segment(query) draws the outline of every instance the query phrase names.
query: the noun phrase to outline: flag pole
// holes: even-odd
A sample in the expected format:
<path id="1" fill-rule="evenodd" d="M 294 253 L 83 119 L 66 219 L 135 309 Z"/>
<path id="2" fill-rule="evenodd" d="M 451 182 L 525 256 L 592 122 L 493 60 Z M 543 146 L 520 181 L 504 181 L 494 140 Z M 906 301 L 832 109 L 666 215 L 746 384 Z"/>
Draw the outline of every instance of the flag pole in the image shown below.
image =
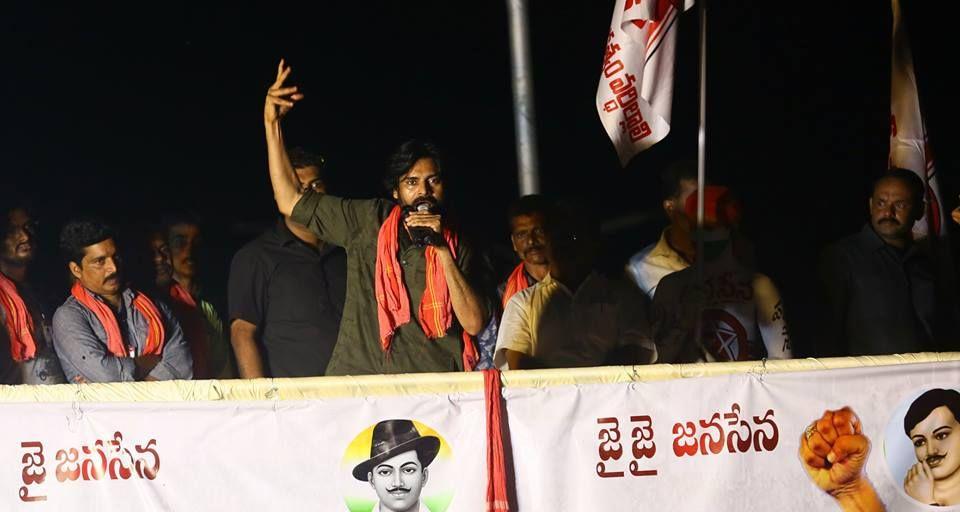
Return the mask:
<path id="1" fill-rule="evenodd" d="M 517 150 L 519 191 L 521 196 L 538 193 L 540 189 L 538 169 L 533 88 L 533 75 L 531 70 L 526 0 L 507 0 L 511 50 L 512 80 L 514 103 L 516 146 Z"/>
<path id="2" fill-rule="evenodd" d="M 696 252 L 695 257 L 695 268 L 696 280 L 699 286 L 704 286 L 704 239 L 703 232 L 705 205 L 706 167 L 706 87 L 707 79 L 706 56 L 707 46 L 706 42 L 707 28 L 707 0 L 698 0 L 699 20 L 699 115 L 698 138 L 697 184 L 697 221 L 695 233 Z M 695 339 L 698 345 L 702 345 L 702 311 L 696 317 Z"/>

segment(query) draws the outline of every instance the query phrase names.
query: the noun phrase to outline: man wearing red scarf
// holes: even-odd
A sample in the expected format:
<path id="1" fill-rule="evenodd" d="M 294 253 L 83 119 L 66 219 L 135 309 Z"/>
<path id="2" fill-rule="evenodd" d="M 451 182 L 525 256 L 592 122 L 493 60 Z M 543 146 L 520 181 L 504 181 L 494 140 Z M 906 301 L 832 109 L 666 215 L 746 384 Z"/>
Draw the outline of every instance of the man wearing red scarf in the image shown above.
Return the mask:
<path id="1" fill-rule="evenodd" d="M 326 374 L 330 375 L 457 371 L 473 369 L 478 357 L 472 337 L 482 330 L 487 320 L 487 308 L 466 277 L 470 272 L 472 253 L 441 215 L 444 196 L 443 170 L 436 150 L 431 144 L 413 140 L 402 145 L 391 160 L 385 184 L 394 200 L 346 200 L 310 190 L 299 192 L 298 181 L 283 142 L 280 120 L 303 96 L 296 87 L 283 85 L 291 70 L 281 60 L 276 79 L 266 96 L 264 118 L 271 180 L 280 212 L 313 231 L 322 239 L 346 249 L 348 266 L 347 291 L 340 331 Z"/>
<path id="2" fill-rule="evenodd" d="M 179 325 L 165 305 L 123 285 L 118 251 L 111 229 L 98 221 L 82 220 L 69 222 L 61 231 L 60 244 L 68 263 L 68 268 L 75 281 L 67 301 L 57 309 L 53 319 L 54 345 L 67 379 L 72 382 L 112 382 L 142 380 L 192 379 L 192 356 Z"/>
<path id="3" fill-rule="evenodd" d="M 29 267 L 34 259 L 37 249 L 35 223 L 26 207 L 13 207 L 4 212 L 0 222 L 2 241 L 0 250 L 0 340 L 0 384 L 54 384 L 64 382 L 64 376 L 52 345 L 49 314 L 29 280 Z"/>
<path id="4" fill-rule="evenodd" d="M 545 220 L 553 206 L 552 202 L 544 196 L 534 194 L 521 197 L 511 205 L 508 215 L 509 220 L 511 245 L 520 261 L 512 270 L 504 282 L 498 286 L 497 290 L 500 301 L 496 306 L 498 314 L 493 315 L 489 323 L 477 337 L 480 361 L 476 369 L 493 368 L 494 349 L 496 345 L 502 312 L 512 297 L 527 288 L 536 284 L 546 277 L 549 269 L 545 245 Z"/>
<path id="5" fill-rule="evenodd" d="M 169 251 L 171 274 L 169 281 L 163 289 L 174 314 L 180 324 L 190 348 L 193 359 L 194 379 L 233 379 L 236 373 L 233 367 L 231 350 L 223 331 L 223 323 L 215 305 L 204 296 L 202 284 L 203 268 L 200 262 L 203 236 L 199 219 L 186 212 L 173 212 L 165 216 L 162 223 L 162 230 Z"/>

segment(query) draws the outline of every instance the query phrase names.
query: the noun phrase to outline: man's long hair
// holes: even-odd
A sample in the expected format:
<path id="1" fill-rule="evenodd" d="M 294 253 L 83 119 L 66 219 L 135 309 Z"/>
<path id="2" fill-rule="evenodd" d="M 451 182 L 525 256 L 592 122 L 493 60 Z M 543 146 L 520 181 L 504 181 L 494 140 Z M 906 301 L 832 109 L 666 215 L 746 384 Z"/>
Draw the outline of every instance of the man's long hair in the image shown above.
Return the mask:
<path id="1" fill-rule="evenodd" d="M 418 139 L 409 139 L 401 144 L 389 157 L 385 174 L 383 180 L 383 184 L 388 194 L 398 187 L 400 178 L 405 174 L 422 158 L 431 158 L 437 166 L 438 171 L 442 174 L 444 169 L 440 152 L 436 146 L 430 141 Z"/>

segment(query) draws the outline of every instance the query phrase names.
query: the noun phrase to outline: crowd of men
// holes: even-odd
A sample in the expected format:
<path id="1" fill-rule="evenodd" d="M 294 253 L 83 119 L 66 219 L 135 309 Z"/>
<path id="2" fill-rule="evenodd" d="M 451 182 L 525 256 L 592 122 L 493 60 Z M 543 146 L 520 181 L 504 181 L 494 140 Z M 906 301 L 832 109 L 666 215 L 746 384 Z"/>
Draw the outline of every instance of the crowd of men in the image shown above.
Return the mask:
<path id="1" fill-rule="evenodd" d="M 629 259 L 623 280 L 606 277 L 596 270 L 601 235 L 587 213 L 573 204 L 539 195 L 520 197 L 508 211 L 509 238 L 518 263 L 494 282 L 484 278 L 487 260 L 453 221 L 444 185 L 449 172 L 439 150 L 429 142 L 409 139 L 393 152 L 384 175 L 385 197 L 363 200 L 340 198 L 328 192 L 323 158 L 305 150 L 285 147 L 281 121 L 304 95 L 286 82 L 291 70 L 282 61 L 264 102 L 264 122 L 270 180 L 280 217 L 276 224 L 235 254 L 230 269 L 226 310 L 207 297 L 200 257 L 203 250 L 201 222 L 186 213 L 169 214 L 132 249 L 151 264 L 147 272 L 126 272 L 115 230 L 98 219 L 78 218 L 63 225 L 58 242 L 70 283 L 68 296 L 50 304 L 35 288 L 30 276 L 64 269 L 34 269 L 38 247 L 32 209 L 19 203 L 0 204 L 3 240 L 0 270 L 0 383 L 41 384 L 183 379 L 287 377 L 570 367 L 790 358 L 792 353 L 784 303 L 772 278 L 755 271 L 753 247 L 740 231 L 742 207 L 733 189 L 709 184 L 704 191 L 702 244 L 695 243 L 697 199 L 695 168 L 682 162 L 662 173 L 662 206 L 669 223 L 658 239 Z M 924 184 L 913 172 L 891 168 L 876 180 L 869 203 L 869 221 L 861 231 L 825 249 L 821 263 L 824 333 L 842 355 L 867 355 L 956 349 L 959 343 L 957 289 L 951 260 L 933 238 L 915 242 L 911 229 L 924 213 Z"/>

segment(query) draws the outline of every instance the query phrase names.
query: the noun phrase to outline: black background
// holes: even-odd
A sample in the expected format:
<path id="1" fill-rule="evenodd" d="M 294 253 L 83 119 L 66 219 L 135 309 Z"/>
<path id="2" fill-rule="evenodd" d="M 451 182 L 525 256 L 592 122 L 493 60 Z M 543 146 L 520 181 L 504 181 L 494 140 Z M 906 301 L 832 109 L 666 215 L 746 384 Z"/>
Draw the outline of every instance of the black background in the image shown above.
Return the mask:
<path id="1" fill-rule="evenodd" d="M 2 194 L 32 200 L 42 215 L 48 281 L 61 278 L 54 256 L 57 232 L 65 219 L 83 213 L 99 214 L 135 233 L 167 210 L 187 207 L 204 216 L 211 253 L 208 286 L 223 289 L 231 253 L 275 218 L 266 165 L 262 123 L 263 96 L 282 56 L 294 67 L 291 81 L 301 85 L 307 97 L 286 119 L 287 141 L 317 149 L 327 157 L 336 193 L 364 198 L 380 194 L 379 177 L 388 152 L 406 136 L 430 136 L 446 151 L 457 211 L 482 244 L 506 244 L 504 209 L 517 194 L 507 14 L 505 2 L 329 2 L 235 6 L 168 3 L 111 9 L 80 3 L 67 7 L 3 7 Z M 710 2 L 708 45 L 708 172 L 711 182 L 732 185 L 746 200 L 748 234 L 757 244 L 760 265 L 782 288 L 795 343 L 801 354 L 816 351 L 813 276 L 816 256 L 825 244 L 859 228 L 865 219 L 869 180 L 885 168 L 888 148 L 891 13 L 885 2 L 832 2 L 813 9 L 793 2 Z M 616 271 L 630 254 L 655 239 L 661 226 L 658 173 L 667 162 L 696 155 L 697 107 L 697 12 L 682 15 L 672 132 L 622 170 L 595 111 L 595 96 L 613 1 L 533 1 L 530 12 L 541 178 L 544 193 L 577 198 L 611 227 L 604 267 Z M 947 208 L 956 207 L 958 153 L 953 143 L 957 80 L 951 76 L 950 18 L 931 2 L 912 1 L 903 5 L 914 48 L 918 79 Z M 615 222 L 636 217 L 641 223 Z"/>

